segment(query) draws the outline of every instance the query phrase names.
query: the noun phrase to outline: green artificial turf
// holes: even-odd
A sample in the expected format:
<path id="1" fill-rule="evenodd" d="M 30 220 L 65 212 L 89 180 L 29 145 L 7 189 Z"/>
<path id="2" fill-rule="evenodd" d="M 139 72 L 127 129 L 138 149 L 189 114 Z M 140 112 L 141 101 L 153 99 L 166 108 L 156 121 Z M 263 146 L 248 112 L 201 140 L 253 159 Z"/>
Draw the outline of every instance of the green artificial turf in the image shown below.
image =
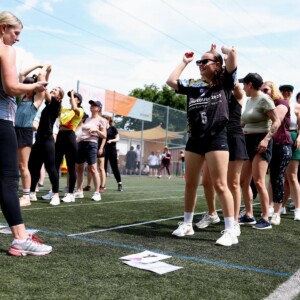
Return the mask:
<path id="1" fill-rule="evenodd" d="M 171 235 L 183 215 L 183 202 L 184 180 L 174 177 L 170 180 L 135 176 L 122 177 L 124 192 L 118 192 L 114 178 L 108 178 L 106 191 L 102 196 L 102 201 L 96 202 L 91 201 L 92 192 L 85 192 L 85 198 L 70 204 L 64 203 L 55 207 L 50 206 L 49 202 L 41 200 L 33 202 L 31 206 L 22 208 L 24 220 L 27 227 L 41 230 L 36 234 L 53 247 L 53 254 L 43 257 L 13 257 L 6 255 L 12 236 L 1 234 L 1 250 L 0 255 L 1 279 L 0 299 L 194 299 L 262 299 L 270 294 L 300 268 L 299 249 L 300 222 L 293 221 L 293 212 L 282 217 L 282 223 L 271 230 L 258 231 L 248 227 L 242 227 L 242 234 L 237 245 L 228 248 L 216 246 L 215 242 L 224 228 L 223 222 L 201 230 L 196 228 L 193 236 L 178 238 Z M 120 257 L 145 250 L 155 251 L 171 255 L 165 262 L 183 267 L 179 270 L 163 275 L 133 268 L 122 263 Z M 207 209 L 203 195 L 203 187 L 199 186 L 196 214 L 194 221 L 198 221 Z M 260 216 L 260 209 L 258 204 L 255 208 L 256 217 Z M 0 215 L 0 222 L 5 223 L 4 215 Z M 61 178 L 61 187 L 65 185 L 65 178 Z M 39 196 L 45 194 L 47 190 L 38 192 Z"/>

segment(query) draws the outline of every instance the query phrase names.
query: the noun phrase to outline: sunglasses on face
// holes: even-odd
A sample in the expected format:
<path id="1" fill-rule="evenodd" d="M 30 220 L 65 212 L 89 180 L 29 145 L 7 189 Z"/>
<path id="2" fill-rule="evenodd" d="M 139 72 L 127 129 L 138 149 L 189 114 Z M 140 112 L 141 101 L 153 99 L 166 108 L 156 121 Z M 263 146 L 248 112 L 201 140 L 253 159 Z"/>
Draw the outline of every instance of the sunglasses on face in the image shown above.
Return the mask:
<path id="1" fill-rule="evenodd" d="M 215 60 L 209 59 L 205 59 L 201 60 L 198 60 L 196 61 L 196 65 L 199 66 L 202 64 L 202 65 L 206 65 L 209 61 L 216 62 Z"/>
<path id="2" fill-rule="evenodd" d="M 260 90 L 264 93 L 268 93 L 270 90 L 270 88 L 265 88 Z"/>

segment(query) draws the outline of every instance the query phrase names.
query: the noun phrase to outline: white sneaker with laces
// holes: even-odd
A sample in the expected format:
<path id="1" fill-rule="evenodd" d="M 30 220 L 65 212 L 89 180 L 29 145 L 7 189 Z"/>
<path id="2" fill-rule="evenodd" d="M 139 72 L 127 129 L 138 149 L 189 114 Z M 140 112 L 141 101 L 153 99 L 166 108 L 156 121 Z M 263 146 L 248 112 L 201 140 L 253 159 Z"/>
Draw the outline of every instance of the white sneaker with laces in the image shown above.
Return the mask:
<path id="1" fill-rule="evenodd" d="M 205 214 L 201 220 L 197 223 L 196 222 L 196 226 L 200 229 L 203 229 L 207 227 L 212 224 L 215 224 L 220 222 L 220 219 L 218 215 L 213 215 Z"/>
<path id="2" fill-rule="evenodd" d="M 241 234 L 240 224 L 239 223 L 235 223 L 234 226 L 234 233 L 238 238 Z"/>
<path id="3" fill-rule="evenodd" d="M 31 193 L 33 194 L 30 194 L 29 199 L 30 197 L 30 201 L 37 201 L 37 198 L 35 193 Z"/>
<path id="4" fill-rule="evenodd" d="M 280 225 L 281 219 L 280 214 L 278 213 L 274 213 L 271 219 L 270 223 L 273 225 Z"/>
<path id="5" fill-rule="evenodd" d="M 52 191 L 49 191 L 49 193 L 45 195 L 44 194 L 41 198 L 44 200 L 51 200 L 53 196 L 53 195 Z"/>
<path id="6" fill-rule="evenodd" d="M 300 209 L 298 208 L 299 209 L 295 209 L 294 214 L 294 220 L 296 221 L 300 221 Z"/>
<path id="7" fill-rule="evenodd" d="M 69 193 L 67 193 L 65 197 L 62 198 L 62 201 L 68 203 L 75 202 L 75 198 L 73 194 Z"/>
<path id="8" fill-rule="evenodd" d="M 83 191 L 77 191 L 73 194 L 75 198 L 84 198 L 84 196 Z"/>
<path id="9" fill-rule="evenodd" d="M 101 194 L 99 192 L 95 192 L 91 199 L 94 201 L 100 201 L 101 199 Z"/>
<path id="10" fill-rule="evenodd" d="M 178 237 L 182 237 L 186 235 L 193 235 L 194 233 L 194 232 L 193 228 L 192 223 L 188 223 L 180 222 L 178 223 L 179 227 L 171 234 Z"/>
<path id="11" fill-rule="evenodd" d="M 280 214 L 285 215 L 286 215 L 286 207 L 281 207 Z"/>
<path id="12" fill-rule="evenodd" d="M 233 231 L 225 230 L 221 232 L 222 236 L 216 241 L 216 245 L 227 246 L 231 246 L 235 244 L 238 244 L 238 239 L 236 235 L 235 235 Z"/>
<path id="13" fill-rule="evenodd" d="M 50 205 L 57 206 L 55 205 L 60 205 L 60 200 L 59 196 L 53 195 L 50 202 Z"/>

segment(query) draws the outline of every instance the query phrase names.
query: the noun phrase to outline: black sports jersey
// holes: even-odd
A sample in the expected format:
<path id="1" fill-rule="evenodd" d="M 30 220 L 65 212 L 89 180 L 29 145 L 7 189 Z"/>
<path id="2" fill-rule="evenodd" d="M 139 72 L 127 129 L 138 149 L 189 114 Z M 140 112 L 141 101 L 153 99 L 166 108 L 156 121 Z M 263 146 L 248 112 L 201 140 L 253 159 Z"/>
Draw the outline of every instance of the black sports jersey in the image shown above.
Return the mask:
<path id="1" fill-rule="evenodd" d="M 242 107 L 240 104 L 233 95 L 232 93 L 231 96 L 228 101 L 229 113 L 229 120 L 227 126 L 227 130 L 228 134 L 243 134 L 243 132 L 241 124 L 241 113 Z"/>
<path id="2" fill-rule="evenodd" d="M 177 93 L 187 95 L 187 107 L 188 131 L 192 137 L 201 137 L 212 136 L 225 127 L 228 121 L 228 99 L 230 96 L 234 85 L 236 74 L 236 70 L 230 74 L 225 69 L 223 80 L 221 84 L 217 86 L 209 87 L 207 83 L 201 80 L 178 80 L 178 89 Z"/>

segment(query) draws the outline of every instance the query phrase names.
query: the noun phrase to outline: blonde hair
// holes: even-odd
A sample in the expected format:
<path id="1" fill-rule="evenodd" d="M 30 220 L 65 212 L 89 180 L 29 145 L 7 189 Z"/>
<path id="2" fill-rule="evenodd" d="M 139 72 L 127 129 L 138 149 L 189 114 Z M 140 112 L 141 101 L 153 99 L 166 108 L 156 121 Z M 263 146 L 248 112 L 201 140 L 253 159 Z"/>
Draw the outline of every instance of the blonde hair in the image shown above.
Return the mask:
<path id="1" fill-rule="evenodd" d="M 15 15 L 10 12 L 6 11 L 2 11 L 1 13 L 0 11 L 0 25 L 5 24 L 9 25 L 7 26 L 15 27 L 20 25 L 23 29 L 23 25 L 20 19 L 15 16 Z"/>
<path id="2" fill-rule="evenodd" d="M 279 89 L 275 84 L 275 83 L 271 81 L 267 81 L 262 84 L 265 85 L 266 85 L 271 88 L 271 98 L 275 101 L 280 100 L 278 99 L 283 99 L 283 97 Z"/>
<path id="3" fill-rule="evenodd" d="M 59 94 L 62 100 L 64 98 L 64 94 L 65 94 L 63 89 L 61 87 L 57 87 L 59 90 Z"/>

